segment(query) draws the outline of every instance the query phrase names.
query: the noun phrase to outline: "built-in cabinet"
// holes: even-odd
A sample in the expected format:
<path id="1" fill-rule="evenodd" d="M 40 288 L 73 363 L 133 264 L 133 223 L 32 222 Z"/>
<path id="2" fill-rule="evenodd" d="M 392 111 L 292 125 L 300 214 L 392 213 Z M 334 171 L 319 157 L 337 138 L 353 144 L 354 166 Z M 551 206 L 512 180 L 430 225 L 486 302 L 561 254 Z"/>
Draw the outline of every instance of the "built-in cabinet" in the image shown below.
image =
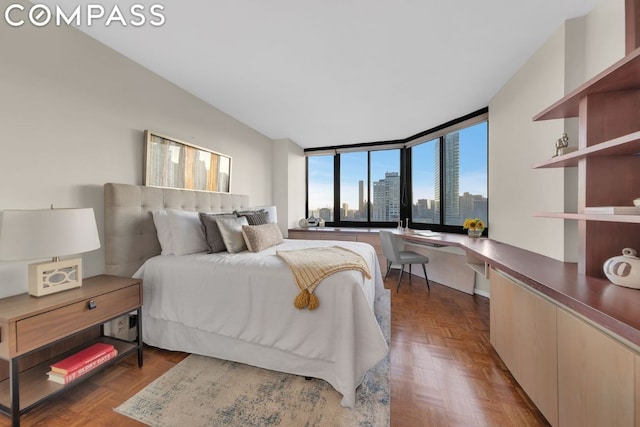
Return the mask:
<path id="1" fill-rule="evenodd" d="M 636 355 L 635 358 L 635 408 L 640 408 L 640 355 Z M 640 427 L 640 410 L 636 410 L 635 419 L 635 426 Z"/>
<path id="2" fill-rule="evenodd" d="M 557 425 L 558 414 L 557 371 L 556 306 L 552 303 L 511 280 L 501 273 L 492 269 L 490 272 L 491 288 L 490 321 L 490 338 L 492 344 L 512 374 L 538 408 L 552 425 Z"/>
<path id="3" fill-rule="evenodd" d="M 603 330 L 594 326 L 574 313 L 532 290 L 529 286 L 492 268 L 491 273 L 490 338 L 492 344 L 511 373 L 534 403 L 553 426 L 625 426 L 640 425 L 640 354 Z"/>
<path id="4" fill-rule="evenodd" d="M 558 325 L 558 369 L 559 425 L 580 427 L 593 426 L 630 426 L 634 425 L 635 412 L 636 397 L 635 393 L 634 358 L 639 358 L 630 349 L 563 309 L 557 309 Z"/>

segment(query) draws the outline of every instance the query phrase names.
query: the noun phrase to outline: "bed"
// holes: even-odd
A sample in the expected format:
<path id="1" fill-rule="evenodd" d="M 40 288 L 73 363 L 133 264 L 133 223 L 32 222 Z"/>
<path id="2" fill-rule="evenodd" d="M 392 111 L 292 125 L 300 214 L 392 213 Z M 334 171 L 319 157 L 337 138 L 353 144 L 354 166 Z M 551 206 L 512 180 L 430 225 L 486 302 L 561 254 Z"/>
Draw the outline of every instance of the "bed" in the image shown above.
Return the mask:
<path id="1" fill-rule="evenodd" d="M 366 372 L 387 355 L 388 348 L 373 311 L 374 302 L 384 294 L 380 270 L 375 251 L 370 245 L 354 242 L 289 240 L 259 252 L 251 252 L 206 254 L 202 252 L 178 256 L 162 254 L 151 212 L 164 209 L 204 212 L 230 212 L 248 209 L 248 196 L 225 193 L 212 193 L 108 183 L 104 185 L 105 205 L 105 227 L 106 273 L 143 278 L 143 339 L 146 344 L 166 349 L 205 355 L 298 375 L 324 379 L 342 394 L 342 406 L 353 407 L 357 388 Z M 366 278 L 359 270 L 340 271 L 324 279 L 314 292 L 321 304 L 313 311 L 296 309 L 292 303 L 298 291 L 289 267 L 275 252 L 333 246 L 339 246 L 361 255 L 369 267 L 371 278 Z"/>

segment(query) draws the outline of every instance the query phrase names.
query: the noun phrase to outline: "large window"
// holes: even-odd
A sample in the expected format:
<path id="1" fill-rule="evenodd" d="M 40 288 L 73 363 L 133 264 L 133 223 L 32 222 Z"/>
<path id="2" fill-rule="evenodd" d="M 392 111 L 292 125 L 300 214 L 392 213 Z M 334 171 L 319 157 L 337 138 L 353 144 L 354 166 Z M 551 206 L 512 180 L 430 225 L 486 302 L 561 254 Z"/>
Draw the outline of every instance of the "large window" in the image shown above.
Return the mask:
<path id="1" fill-rule="evenodd" d="M 446 133 L 437 138 L 427 140 L 411 147 L 412 165 L 412 219 L 414 223 L 435 224 L 460 227 L 466 218 L 480 218 L 488 225 L 487 162 L 487 121 L 482 122 L 452 132 Z"/>
<path id="2" fill-rule="evenodd" d="M 436 184 L 441 180 L 436 177 L 439 166 L 440 158 L 439 154 L 440 148 L 439 139 L 433 139 L 412 147 L 412 181 L 413 185 L 412 198 L 412 219 L 414 223 L 437 224 L 440 222 L 440 207 L 436 200 L 439 200 L 439 188 Z"/>
<path id="3" fill-rule="evenodd" d="M 399 149 L 393 150 L 388 150 L 374 151 L 370 152 L 371 162 L 371 176 L 370 193 L 372 197 L 371 210 L 372 208 L 371 222 L 392 222 L 396 223 L 401 217 L 400 153 Z"/>
<path id="4" fill-rule="evenodd" d="M 334 159 L 333 155 L 325 156 L 315 156 L 307 158 L 307 183 L 308 217 L 312 216 L 322 219 L 326 222 L 333 222 L 334 218 Z"/>
<path id="5" fill-rule="evenodd" d="M 453 232 L 463 232 L 461 225 L 468 217 L 481 218 L 488 224 L 487 161 L 487 109 L 480 111 L 401 141 L 394 141 L 392 145 L 387 143 L 375 143 L 344 147 L 324 147 L 322 152 L 333 151 L 330 155 L 315 155 L 314 149 L 308 150 L 307 189 L 308 215 L 323 218 L 328 225 L 374 226 L 390 226 L 408 218 L 412 227 Z"/>
<path id="6" fill-rule="evenodd" d="M 368 221 L 368 210 L 367 201 L 368 199 L 366 182 L 368 182 L 368 154 L 365 150 L 364 152 L 357 152 L 347 153 L 340 155 L 340 221 L 357 221 L 364 222 Z"/>

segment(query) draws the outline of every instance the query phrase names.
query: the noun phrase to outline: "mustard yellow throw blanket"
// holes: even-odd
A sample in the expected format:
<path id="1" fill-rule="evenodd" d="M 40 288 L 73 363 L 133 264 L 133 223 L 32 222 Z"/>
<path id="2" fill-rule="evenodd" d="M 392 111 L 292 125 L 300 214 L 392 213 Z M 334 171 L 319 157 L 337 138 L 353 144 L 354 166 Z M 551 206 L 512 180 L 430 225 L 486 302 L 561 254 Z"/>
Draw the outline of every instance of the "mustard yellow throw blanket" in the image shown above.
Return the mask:
<path id="1" fill-rule="evenodd" d="M 299 309 L 307 308 L 314 311 L 319 305 L 319 301 L 313 293 L 315 289 L 322 280 L 330 275 L 340 271 L 349 270 L 359 270 L 367 279 L 372 277 L 365 259 L 361 255 L 343 247 L 333 246 L 276 252 L 291 268 L 296 283 L 300 291 L 294 302 L 295 307 Z"/>

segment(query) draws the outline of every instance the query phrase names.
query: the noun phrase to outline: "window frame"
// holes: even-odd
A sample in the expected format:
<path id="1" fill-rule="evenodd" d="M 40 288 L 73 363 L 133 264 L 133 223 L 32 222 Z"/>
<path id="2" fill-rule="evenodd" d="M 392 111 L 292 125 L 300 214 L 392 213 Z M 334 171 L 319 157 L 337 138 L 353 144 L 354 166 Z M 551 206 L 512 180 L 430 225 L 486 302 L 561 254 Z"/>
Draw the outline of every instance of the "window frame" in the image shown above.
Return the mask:
<path id="1" fill-rule="evenodd" d="M 371 152 L 381 150 L 400 149 L 400 218 L 404 221 L 408 218 L 410 228 L 462 234 L 467 232 L 459 225 L 445 225 L 446 207 L 441 205 L 439 223 L 429 223 L 413 222 L 412 213 L 413 198 L 412 147 L 435 139 L 439 139 L 440 184 L 442 189 L 445 177 L 445 154 L 444 147 L 446 135 L 472 126 L 482 122 L 489 122 L 488 106 L 474 112 L 431 129 L 419 133 L 403 140 L 387 141 L 339 146 L 305 149 L 305 212 L 309 216 L 309 186 L 308 161 L 310 156 L 319 155 L 333 155 L 334 159 L 333 181 L 334 185 L 334 198 L 333 215 L 334 221 L 324 223 L 329 227 L 380 228 L 397 227 L 397 222 L 389 222 L 371 221 L 372 212 L 371 205 Z M 355 151 L 367 151 L 367 221 L 349 221 L 341 220 L 340 187 L 340 154 Z M 487 175 L 487 207 L 489 203 L 489 179 Z M 487 237 L 489 229 L 487 219 L 487 226 L 482 235 Z M 487 170 L 489 160 L 487 155 Z"/>

